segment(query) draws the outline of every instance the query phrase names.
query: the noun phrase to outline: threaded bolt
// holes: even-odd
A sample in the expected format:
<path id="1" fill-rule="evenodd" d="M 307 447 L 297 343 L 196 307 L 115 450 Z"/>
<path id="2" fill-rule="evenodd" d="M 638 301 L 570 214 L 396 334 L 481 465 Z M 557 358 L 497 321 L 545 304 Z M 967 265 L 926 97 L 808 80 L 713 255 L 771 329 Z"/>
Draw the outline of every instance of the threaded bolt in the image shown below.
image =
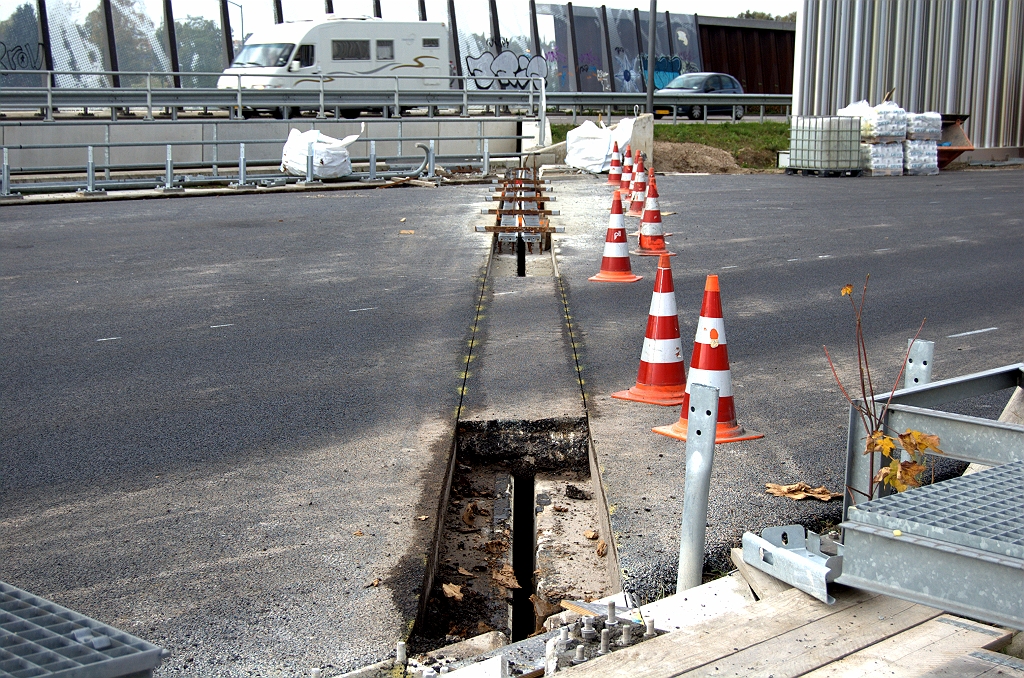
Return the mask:
<path id="1" fill-rule="evenodd" d="M 654 621 L 653 617 L 650 617 L 645 620 L 646 622 L 646 631 L 643 637 L 646 640 L 654 637 L 657 635 L 654 628 Z"/>
<path id="2" fill-rule="evenodd" d="M 611 630 L 606 628 L 601 631 L 601 641 L 600 645 L 599 654 L 603 655 L 608 654 L 610 650 Z"/>
<path id="3" fill-rule="evenodd" d="M 581 635 L 584 640 L 591 640 L 597 637 L 597 632 L 593 627 L 594 616 L 587 616 L 583 618 L 584 627 L 581 632 Z"/>
<path id="4" fill-rule="evenodd" d="M 607 604 L 607 614 L 605 624 L 606 627 L 616 627 L 618 624 L 616 613 L 616 607 L 614 601 L 609 601 Z"/>
<path id="5" fill-rule="evenodd" d="M 398 641 L 396 648 L 396 663 L 400 665 L 405 665 L 407 662 L 407 646 L 405 641 Z"/>
<path id="6" fill-rule="evenodd" d="M 576 647 L 576 651 L 575 656 L 572 662 L 575 665 L 581 664 L 587 660 L 585 656 L 585 646 L 581 644 Z"/>
<path id="7" fill-rule="evenodd" d="M 627 646 L 631 644 L 632 640 L 632 632 L 633 628 L 631 624 L 627 623 L 623 624 L 621 639 L 620 637 L 619 644 L 621 646 Z"/>

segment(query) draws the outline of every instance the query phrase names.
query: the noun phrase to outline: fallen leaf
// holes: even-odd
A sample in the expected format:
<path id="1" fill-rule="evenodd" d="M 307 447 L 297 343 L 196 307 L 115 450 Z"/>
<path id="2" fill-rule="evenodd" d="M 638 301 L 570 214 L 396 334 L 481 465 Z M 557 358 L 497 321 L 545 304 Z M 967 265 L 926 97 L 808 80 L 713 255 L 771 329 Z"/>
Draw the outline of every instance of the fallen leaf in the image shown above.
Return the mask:
<path id="1" fill-rule="evenodd" d="M 364 536 L 364 533 L 360 530 L 358 530 L 353 533 L 353 536 L 360 537 Z"/>
<path id="2" fill-rule="evenodd" d="M 568 512 L 569 508 L 559 505 L 553 505 L 552 507 L 555 512 Z"/>
<path id="3" fill-rule="evenodd" d="M 810 497 L 818 499 L 822 501 L 828 501 L 834 498 L 842 497 L 842 493 L 832 493 L 823 486 L 814 488 L 802 481 L 797 483 L 788 485 L 783 485 L 772 483 L 766 483 L 766 492 L 778 497 L 786 497 L 795 500 L 799 500 Z"/>
<path id="4" fill-rule="evenodd" d="M 597 531 L 593 530 L 588 530 L 583 533 L 584 537 L 590 540 L 597 539 L 599 535 Z"/>
<path id="5" fill-rule="evenodd" d="M 477 506 L 476 502 L 471 502 L 466 506 L 461 515 L 462 521 L 471 527 L 475 527 L 475 522 L 474 511 Z"/>
<path id="6" fill-rule="evenodd" d="M 420 521 L 424 521 L 428 519 L 428 516 L 426 515 L 421 515 L 423 516 L 418 516 L 417 515 L 416 520 Z"/>
<path id="7" fill-rule="evenodd" d="M 590 493 L 571 484 L 567 484 L 565 491 L 565 496 L 570 499 L 585 500 L 591 499 L 591 495 Z"/>
<path id="8" fill-rule="evenodd" d="M 443 592 L 446 597 L 453 598 L 457 601 L 462 601 L 464 596 L 459 585 L 457 585 L 450 583 L 443 583 L 442 588 Z"/>
<path id="9" fill-rule="evenodd" d="M 507 562 L 501 570 L 493 571 L 492 574 L 493 580 L 500 585 L 510 589 L 517 589 L 521 588 L 515 576 L 513 568 Z"/>
<path id="10" fill-rule="evenodd" d="M 400 230 L 400 234 L 405 235 L 411 235 L 415 234 L 415 230 Z"/>
<path id="11" fill-rule="evenodd" d="M 380 578 L 376 578 L 367 584 L 364 588 L 374 587 L 378 587 L 380 584 L 382 580 Z"/>
<path id="12" fill-rule="evenodd" d="M 494 631 L 495 629 L 482 621 L 478 621 L 477 628 L 478 632 L 482 634 L 482 633 L 486 633 Z"/>
<path id="13" fill-rule="evenodd" d="M 405 223 L 406 221 L 406 217 L 405 219 L 404 217 L 400 219 L 400 223 Z"/>
<path id="14" fill-rule="evenodd" d="M 469 571 L 462 567 L 458 567 L 458 571 L 460 574 L 474 578 L 477 576 Z"/>
<path id="15" fill-rule="evenodd" d="M 596 549 L 596 553 L 598 557 L 604 557 L 607 552 L 607 545 L 604 540 L 600 540 L 597 545 Z"/>
<path id="16" fill-rule="evenodd" d="M 503 553 L 507 549 L 507 545 L 503 542 L 498 540 L 492 540 L 484 544 L 483 547 L 489 553 L 497 555 Z"/>
<path id="17" fill-rule="evenodd" d="M 561 606 L 557 604 L 553 604 L 543 599 L 536 594 L 531 594 L 529 599 L 533 603 L 537 620 L 542 623 L 546 619 L 552 615 L 559 614 L 562 610 Z"/>
<path id="18" fill-rule="evenodd" d="M 852 295 L 853 289 L 852 284 L 846 284 L 841 290 L 841 296 Z"/>

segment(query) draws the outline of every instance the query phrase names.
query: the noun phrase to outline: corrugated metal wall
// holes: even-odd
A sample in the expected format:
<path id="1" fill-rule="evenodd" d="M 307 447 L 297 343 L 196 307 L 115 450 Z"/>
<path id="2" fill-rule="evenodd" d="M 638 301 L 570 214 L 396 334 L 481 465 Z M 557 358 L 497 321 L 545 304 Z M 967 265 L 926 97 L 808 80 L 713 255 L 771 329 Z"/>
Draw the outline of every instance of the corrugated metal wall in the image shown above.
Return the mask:
<path id="1" fill-rule="evenodd" d="M 827 115 L 852 102 L 863 99 L 877 105 L 889 89 L 895 88 L 894 100 L 909 111 L 969 114 L 965 129 L 977 148 L 1024 147 L 1024 2 L 1020 0 L 806 0 L 797 21 L 797 49 L 794 72 L 794 112 L 805 115 Z"/>
<path id="2" fill-rule="evenodd" d="M 754 93 L 788 94 L 792 92 L 795 36 L 794 24 L 769 21 L 745 20 L 697 16 L 703 70 L 730 74 L 739 80 L 745 92 Z"/>

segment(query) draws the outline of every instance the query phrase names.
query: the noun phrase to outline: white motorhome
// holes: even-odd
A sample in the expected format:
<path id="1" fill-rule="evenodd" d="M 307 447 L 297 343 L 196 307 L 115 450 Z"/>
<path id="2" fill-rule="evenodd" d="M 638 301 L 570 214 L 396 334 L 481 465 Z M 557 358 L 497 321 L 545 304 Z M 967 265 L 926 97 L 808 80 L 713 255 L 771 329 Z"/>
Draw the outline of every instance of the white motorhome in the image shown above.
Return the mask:
<path id="1" fill-rule="evenodd" d="M 447 27 L 440 22 L 388 21 L 370 17 L 348 18 L 326 15 L 320 20 L 286 22 L 252 34 L 218 81 L 218 89 L 237 89 L 240 75 L 242 89 L 272 89 L 285 88 L 319 90 L 322 75 L 325 89 L 332 91 L 393 91 L 396 83 L 394 76 L 423 76 L 397 80 L 402 91 L 435 91 L 449 88 L 449 48 Z M 279 108 L 273 111 L 277 117 L 289 117 L 295 109 Z M 356 118 L 360 109 L 343 109 L 344 117 Z M 248 108 L 242 114 L 249 115 L 254 111 Z"/>

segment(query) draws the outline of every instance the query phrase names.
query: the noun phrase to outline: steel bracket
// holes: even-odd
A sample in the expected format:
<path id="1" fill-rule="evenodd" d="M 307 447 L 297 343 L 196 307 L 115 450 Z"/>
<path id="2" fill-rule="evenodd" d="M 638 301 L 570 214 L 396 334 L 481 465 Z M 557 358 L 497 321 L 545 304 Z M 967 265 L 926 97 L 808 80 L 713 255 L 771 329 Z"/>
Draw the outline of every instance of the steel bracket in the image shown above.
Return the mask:
<path id="1" fill-rule="evenodd" d="M 829 555 L 822 552 L 820 536 L 812 531 L 806 531 L 800 524 L 765 528 L 760 537 L 750 532 L 743 534 L 743 561 L 784 582 L 828 604 L 833 604 L 836 600 L 828 594 L 827 585 L 842 573 L 842 545 L 837 544 L 838 555 Z"/>

